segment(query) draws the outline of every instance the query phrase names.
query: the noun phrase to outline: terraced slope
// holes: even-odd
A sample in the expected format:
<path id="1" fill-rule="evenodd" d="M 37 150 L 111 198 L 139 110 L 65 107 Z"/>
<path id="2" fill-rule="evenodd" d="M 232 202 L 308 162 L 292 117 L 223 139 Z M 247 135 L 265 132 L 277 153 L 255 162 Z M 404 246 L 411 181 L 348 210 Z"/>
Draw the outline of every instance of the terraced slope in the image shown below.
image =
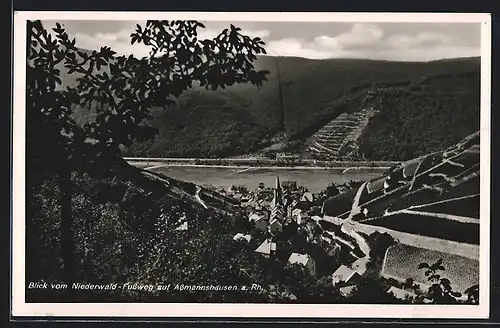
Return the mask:
<path id="1" fill-rule="evenodd" d="M 475 245 L 479 244 L 479 132 L 471 135 L 455 145 L 443 151 L 437 152 L 408 161 L 396 166 L 383 176 L 372 180 L 361 186 L 358 190 L 339 195 L 325 202 L 323 211 L 325 215 L 345 219 L 352 215 L 350 206 L 353 202 L 356 194 L 360 195 L 357 213 L 351 218 L 360 224 L 379 227 L 405 233 Z"/>
<path id="2" fill-rule="evenodd" d="M 365 108 L 358 112 L 341 114 L 323 127 L 310 138 L 307 150 L 314 158 L 323 159 L 337 159 L 341 157 L 344 159 L 349 156 L 349 145 L 356 142 L 364 128 L 366 127 L 372 117 L 377 113 L 373 107 Z"/>

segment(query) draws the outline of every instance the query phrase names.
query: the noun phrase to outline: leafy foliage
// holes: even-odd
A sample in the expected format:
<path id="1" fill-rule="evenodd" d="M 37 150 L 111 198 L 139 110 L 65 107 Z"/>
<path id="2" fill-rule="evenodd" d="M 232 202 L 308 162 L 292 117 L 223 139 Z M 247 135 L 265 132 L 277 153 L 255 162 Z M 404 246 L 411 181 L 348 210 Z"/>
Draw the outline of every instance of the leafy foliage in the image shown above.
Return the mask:
<path id="1" fill-rule="evenodd" d="M 333 183 L 331 183 L 326 189 L 326 197 L 328 197 L 328 198 L 337 196 L 340 192 L 336 185 Z"/>
<path id="2" fill-rule="evenodd" d="M 150 279 L 142 265 L 157 265 L 152 259 L 159 250 L 159 241 L 151 237 L 152 232 L 155 236 L 172 237 L 172 226 L 185 211 L 181 211 L 186 201 L 185 192 L 173 198 L 170 189 L 156 197 L 159 186 L 143 189 L 138 187 L 140 177 L 124 179 L 123 175 L 131 168 L 120 158 L 120 148 L 151 138 L 156 131 L 145 122 L 154 106 L 169 106 L 195 82 L 215 88 L 247 82 L 260 86 L 266 78 L 267 71 L 255 71 L 252 62 L 257 54 L 265 52 L 261 39 L 241 35 L 236 27 L 223 31 L 215 40 L 197 40 L 195 30 L 203 25 L 194 21 L 147 21 L 144 29 L 138 24 L 136 32 L 131 34 L 132 42 L 142 42 L 151 48 L 150 57 L 140 58 L 119 56 L 107 46 L 90 52 L 80 50 L 58 22 L 53 30 L 54 34 L 48 32 L 39 21 L 28 22 L 27 100 L 28 154 L 28 221 L 27 225 L 28 253 L 27 275 L 34 281 L 42 280 L 56 282 L 97 281 L 127 279 Z M 73 119 L 72 112 L 76 106 L 94 109 L 94 118 L 79 126 Z M 213 213 L 198 214 L 193 208 L 192 199 L 188 207 L 193 215 L 202 219 L 190 222 L 192 232 L 199 231 L 208 217 L 218 217 Z M 75 86 L 62 86 L 59 68 L 63 64 L 67 75 L 77 75 Z M 215 220 L 211 227 L 217 231 L 224 228 L 224 220 Z M 69 288 L 65 299 L 74 300 L 78 293 Z M 167 221 L 162 227 L 156 224 L 163 219 Z"/>
<path id="3" fill-rule="evenodd" d="M 442 259 L 440 259 L 434 263 L 429 265 L 429 264 L 424 262 L 419 264 L 418 269 L 420 270 L 424 270 L 424 273 L 428 280 L 428 281 L 433 284 L 429 287 L 428 296 L 434 303 L 439 304 L 452 304 L 458 302 L 457 298 L 459 298 L 463 295 L 461 293 L 453 291 L 450 280 L 442 277 L 440 272 L 445 270 Z"/>

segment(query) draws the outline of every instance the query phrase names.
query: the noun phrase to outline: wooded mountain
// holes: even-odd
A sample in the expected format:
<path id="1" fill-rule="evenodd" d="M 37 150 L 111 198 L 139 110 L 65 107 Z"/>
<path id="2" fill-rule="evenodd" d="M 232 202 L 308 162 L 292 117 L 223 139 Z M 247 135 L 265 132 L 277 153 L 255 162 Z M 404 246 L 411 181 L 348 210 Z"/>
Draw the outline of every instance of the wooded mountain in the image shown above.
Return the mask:
<path id="1" fill-rule="evenodd" d="M 206 157 L 238 155 L 253 152 L 275 143 L 293 141 L 299 144 L 341 113 L 359 111 L 367 105 L 367 95 L 374 92 L 380 94 L 375 105 L 379 111 L 366 127 L 359 140 L 361 153 L 366 159 L 389 160 L 401 160 L 408 159 L 449 146 L 477 130 L 479 126 L 479 102 L 480 58 L 461 58 L 441 61 L 421 62 L 399 62 L 353 59 L 312 60 L 303 58 L 262 56 L 257 60 L 256 68 L 270 70 L 268 80 L 260 89 L 244 84 L 208 92 L 201 88 L 194 89 L 182 96 L 172 108 L 156 108 L 149 122 L 159 130 L 159 134 L 152 142 L 138 143 L 124 151 L 127 156 L 155 156 Z M 92 110 L 78 108 L 75 114 L 77 121 L 84 122 Z M 65 84 L 75 83 L 74 78 L 66 80 Z"/>

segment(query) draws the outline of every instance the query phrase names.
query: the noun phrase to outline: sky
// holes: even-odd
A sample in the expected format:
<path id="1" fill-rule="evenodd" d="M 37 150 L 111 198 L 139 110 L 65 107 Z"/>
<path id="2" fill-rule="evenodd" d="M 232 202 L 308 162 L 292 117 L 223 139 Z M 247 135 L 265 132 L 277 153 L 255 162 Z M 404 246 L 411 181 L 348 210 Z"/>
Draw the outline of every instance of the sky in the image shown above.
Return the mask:
<path id="1" fill-rule="evenodd" d="M 402 61 L 425 61 L 461 57 L 480 56 L 480 44 L 481 28 L 480 23 L 394 23 L 316 22 L 233 22 L 209 21 L 204 23 L 207 28 L 199 30 L 198 38 L 212 38 L 232 24 L 242 28 L 242 33 L 252 37 L 261 37 L 266 43 L 264 47 L 269 55 L 302 57 L 314 59 L 339 58 L 355 58 Z M 98 49 L 102 46 L 109 46 L 119 54 L 143 56 L 148 55 L 148 49 L 141 44 L 130 45 L 130 35 L 135 29 L 136 24 L 144 25 L 144 21 L 123 21 L 72 20 L 68 21 L 59 21 L 66 29 L 71 37 L 76 38 L 76 46 L 90 50 Z M 55 27 L 55 21 L 43 21 L 45 28 Z"/>

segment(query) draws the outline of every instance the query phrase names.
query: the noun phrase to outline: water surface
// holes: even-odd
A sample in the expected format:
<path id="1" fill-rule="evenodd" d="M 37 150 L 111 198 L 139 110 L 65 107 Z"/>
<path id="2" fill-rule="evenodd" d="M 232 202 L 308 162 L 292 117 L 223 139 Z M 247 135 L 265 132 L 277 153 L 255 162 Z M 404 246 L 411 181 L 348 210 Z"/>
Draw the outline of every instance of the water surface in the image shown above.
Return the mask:
<path id="1" fill-rule="evenodd" d="M 298 185 L 302 185 L 312 192 L 319 192 L 323 190 L 332 183 L 341 184 L 351 180 L 360 181 L 368 180 L 381 175 L 386 169 L 372 169 L 352 170 L 342 173 L 345 169 L 306 169 L 284 168 L 230 168 L 210 167 L 166 166 L 152 169 L 151 170 L 179 180 L 189 181 L 201 185 L 212 185 L 218 187 L 228 187 L 232 185 L 243 185 L 250 189 L 256 189 L 261 182 L 270 187 L 275 186 L 276 176 L 279 176 L 281 181 L 296 181 Z"/>

